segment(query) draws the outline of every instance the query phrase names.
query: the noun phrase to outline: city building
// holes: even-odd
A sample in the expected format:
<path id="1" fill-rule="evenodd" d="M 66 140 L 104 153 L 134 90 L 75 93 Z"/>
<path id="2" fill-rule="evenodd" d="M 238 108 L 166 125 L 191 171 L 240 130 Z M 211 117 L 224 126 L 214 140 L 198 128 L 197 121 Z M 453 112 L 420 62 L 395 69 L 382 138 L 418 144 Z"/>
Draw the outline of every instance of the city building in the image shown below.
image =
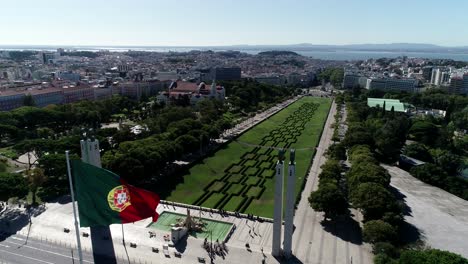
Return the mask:
<path id="1" fill-rule="evenodd" d="M 261 76 L 253 78 L 258 82 L 264 84 L 274 85 L 279 86 L 285 85 L 287 81 L 285 80 L 287 79 L 282 76 Z"/>
<path id="2" fill-rule="evenodd" d="M 443 69 L 439 68 L 435 68 L 433 69 L 432 70 L 431 81 L 430 83 L 434 85 L 439 86 L 443 84 L 447 84 L 449 82 L 450 78 L 450 73 Z"/>
<path id="3" fill-rule="evenodd" d="M 60 72 L 56 73 L 56 76 L 58 79 L 72 81 L 72 82 L 76 82 L 80 81 L 80 74 L 71 72 L 72 71 L 67 71 L 69 72 Z"/>
<path id="4" fill-rule="evenodd" d="M 67 86 L 63 87 L 63 92 L 64 102 L 65 104 L 77 102 L 83 100 L 94 100 L 95 96 L 94 95 L 94 88 L 87 86 L 81 87 L 83 86 L 76 86 L 70 85 L 72 86 Z"/>
<path id="5" fill-rule="evenodd" d="M 135 100 L 140 100 L 143 95 L 150 96 L 156 95 L 169 86 L 170 82 L 162 82 L 158 81 L 150 82 L 142 82 L 136 83 L 132 82 L 114 85 L 107 87 L 99 85 L 90 86 L 84 83 L 76 82 L 59 81 L 49 83 L 38 83 L 18 85 L 13 89 L 9 89 L 4 91 L 0 91 L 0 111 L 8 111 L 23 106 L 25 95 L 30 94 L 33 98 L 36 106 L 43 107 L 52 104 L 64 104 L 77 102 L 83 100 L 97 100 L 108 99 L 115 95 L 120 95 L 128 97 Z M 223 99 L 224 97 L 224 88 L 223 90 Z"/>
<path id="6" fill-rule="evenodd" d="M 432 66 L 426 66 L 422 68 L 422 76 L 424 79 L 424 80 L 428 82 L 431 81 L 432 72 L 433 68 Z"/>
<path id="7" fill-rule="evenodd" d="M 40 53 L 40 58 L 42 63 L 45 64 L 51 64 L 55 63 L 56 60 L 58 56 L 57 57 L 57 53 L 51 53 L 44 52 Z"/>
<path id="8" fill-rule="evenodd" d="M 60 89 L 56 88 L 46 88 L 48 89 L 34 90 L 30 91 L 26 94 L 30 94 L 32 97 L 36 106 L 39 107 L 44 107 L 48 105 L 55 104 L 61 104 L 64 102 L 64 98 L 63 93 Z"/>
<path id="9" fill-rule="evenodd" d="M 400 79 L 387 78 L 383 79 L 369 79 L 367 83 L 368 90 L 369 89 L 377 89 L 385 91 L 395 90 L 397 91 L 416 92 L 420 89 L 418 89 L 419 85 L 419 81 L 415 79 Z"/>
<path id="10" fill-rule="evenodd" d="M 343 84 L 343 89 L 351 89 L 355 87 L 359 86 L 359 80 L 361 77 L 361 76 L 353 74 L 346 74 L 344 75 Z"/>
<path id="11" fill-rule="evenodd" d="M 467 95 L 468 95 L 468 74 L 464 74 L 463 78 L 463 82 L 462 91 L 461 90 L 460 94 Z"/>
<path id="12" fill-rule="evenodd" d="M 196 83 L 181 81 L 177 81 L 170 84 L 167 91 L 161 92 L 157 97 L 157 103 L 167 103 L 169 97 L 171 101 L 179 99 L 183 97 L 188 97 L 191 105 L 196 105 L 196 103 L 204 99 L 208 98 L 212 98 L 220 100 L 225 100 L 225 90 L 223 86 L 216 85 L 215 81 L 210 85 L 206 84 L 202 82 L 198 84 Z"/>
<path id="13" fill-rule="evenodd" d="M 201 71 L 200 79 L 204 82 L 208 82 L 214 80 L 218 81 L 229 80 L 240 80 L 241 78 L 241 68 L 239 67 L 214 67 L 209 69 L 209 71 Z"/>
<path id="14" fill-rule="evenodd" d="M 13 91 L 2 91 L 4 92 L 0 92 L 0 111 L 8 111 L 23 106 L 24 98 L 25 94 L 23 93 L 17 93 Z"/>
<path id="15" fill-rule="evenodd" d="M 463 89 L 464 81 L 463 77 L 456 76 L 451 78 L 449 87 L 448 88 L 448 92 L 452 94 L 462 94 Z"/>

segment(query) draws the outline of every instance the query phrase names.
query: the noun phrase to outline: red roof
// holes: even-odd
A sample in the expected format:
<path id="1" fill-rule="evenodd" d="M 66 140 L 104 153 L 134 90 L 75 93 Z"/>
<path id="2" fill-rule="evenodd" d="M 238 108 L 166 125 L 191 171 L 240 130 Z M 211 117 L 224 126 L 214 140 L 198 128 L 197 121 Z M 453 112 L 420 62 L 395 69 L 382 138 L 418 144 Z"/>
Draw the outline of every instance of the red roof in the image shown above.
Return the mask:
<path id="1" fill-rule="evenodd" d="M 177 81 L 177 87 L 172 90 L 172 91 L 177 92 L 190 92 L 194 93 L 198 92 L 198 90 L 199 84 L 191 82 L 179 81 Z M 211 84 L 205 84 L 205 88 L 204 89 L 208 91 L 211 89 Z M 220 86 L 216 86 L 217 90 L 221 90 L 223 88 Z"/>
<path id="2" fill-rule="evenodd" d="M 177 82 L 177 87 L 172 90 L 175 92 L 196 92 L 198 89 L 198 84 L 190 82 L 178 81 Z"/>

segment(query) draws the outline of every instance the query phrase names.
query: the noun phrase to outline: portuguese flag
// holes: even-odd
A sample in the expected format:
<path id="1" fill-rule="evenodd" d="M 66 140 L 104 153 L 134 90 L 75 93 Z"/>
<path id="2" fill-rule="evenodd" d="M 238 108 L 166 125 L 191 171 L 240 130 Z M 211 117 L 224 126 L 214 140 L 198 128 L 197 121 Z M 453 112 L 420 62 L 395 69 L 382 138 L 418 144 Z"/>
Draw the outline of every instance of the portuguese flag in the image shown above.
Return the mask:
<path id="1" fill-rule="evenodd" d="M 107 170 L 85 163 L 80 160 L 71 160 L 72 174 L 74 179 L 79 212 L 80 223 L 80 227 L 106 226 L 116 223 L 129 223 L 151 217 L 155 223 L 159 215 L 156 210 L 160 200 L 157 194 L 138 188 L 128 184 L 117 175 Z"/>

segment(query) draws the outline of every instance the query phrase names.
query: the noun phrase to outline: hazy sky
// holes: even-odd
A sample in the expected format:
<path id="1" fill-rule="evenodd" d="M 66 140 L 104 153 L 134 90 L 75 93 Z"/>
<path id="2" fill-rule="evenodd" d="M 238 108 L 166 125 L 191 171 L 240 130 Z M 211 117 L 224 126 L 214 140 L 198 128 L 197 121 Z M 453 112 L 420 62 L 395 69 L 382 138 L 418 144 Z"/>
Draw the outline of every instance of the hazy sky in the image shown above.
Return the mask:
<path id="1" fill-rule="evenodd" d="M 204 45 L 269 44 L 287 44 L 302 43 L 325 44 L 389 43 L 405 42 L 412 43 L 428 43 L 452 46 L 468 45 L 468 1 L 464 0 L 272 0 L 93 0 L 0 0 L 0 44 L 71 45 L 153 45 L 157 46 L 172 45 L 187 46 Z"/>

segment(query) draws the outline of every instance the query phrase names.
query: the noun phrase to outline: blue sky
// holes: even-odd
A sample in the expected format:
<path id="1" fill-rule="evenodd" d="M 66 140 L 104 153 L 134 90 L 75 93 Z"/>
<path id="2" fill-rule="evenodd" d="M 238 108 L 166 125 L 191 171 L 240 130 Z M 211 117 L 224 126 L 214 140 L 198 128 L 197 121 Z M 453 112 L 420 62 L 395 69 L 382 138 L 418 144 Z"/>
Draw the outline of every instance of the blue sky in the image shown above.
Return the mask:
<path id="1" fill-rule="evenodd" d="M 40 45 L 146 45 L 163 46 L 167 45 L 188 46 L 255 44 L 288 44 L 303 43 L 326 44 L 391 43 L 427 43 L 451 46 L 468 45 L 468 1 L 462 0 L 284 0 L 122 0 L 0 0 L 0 45 L 25 44 Z"/>

